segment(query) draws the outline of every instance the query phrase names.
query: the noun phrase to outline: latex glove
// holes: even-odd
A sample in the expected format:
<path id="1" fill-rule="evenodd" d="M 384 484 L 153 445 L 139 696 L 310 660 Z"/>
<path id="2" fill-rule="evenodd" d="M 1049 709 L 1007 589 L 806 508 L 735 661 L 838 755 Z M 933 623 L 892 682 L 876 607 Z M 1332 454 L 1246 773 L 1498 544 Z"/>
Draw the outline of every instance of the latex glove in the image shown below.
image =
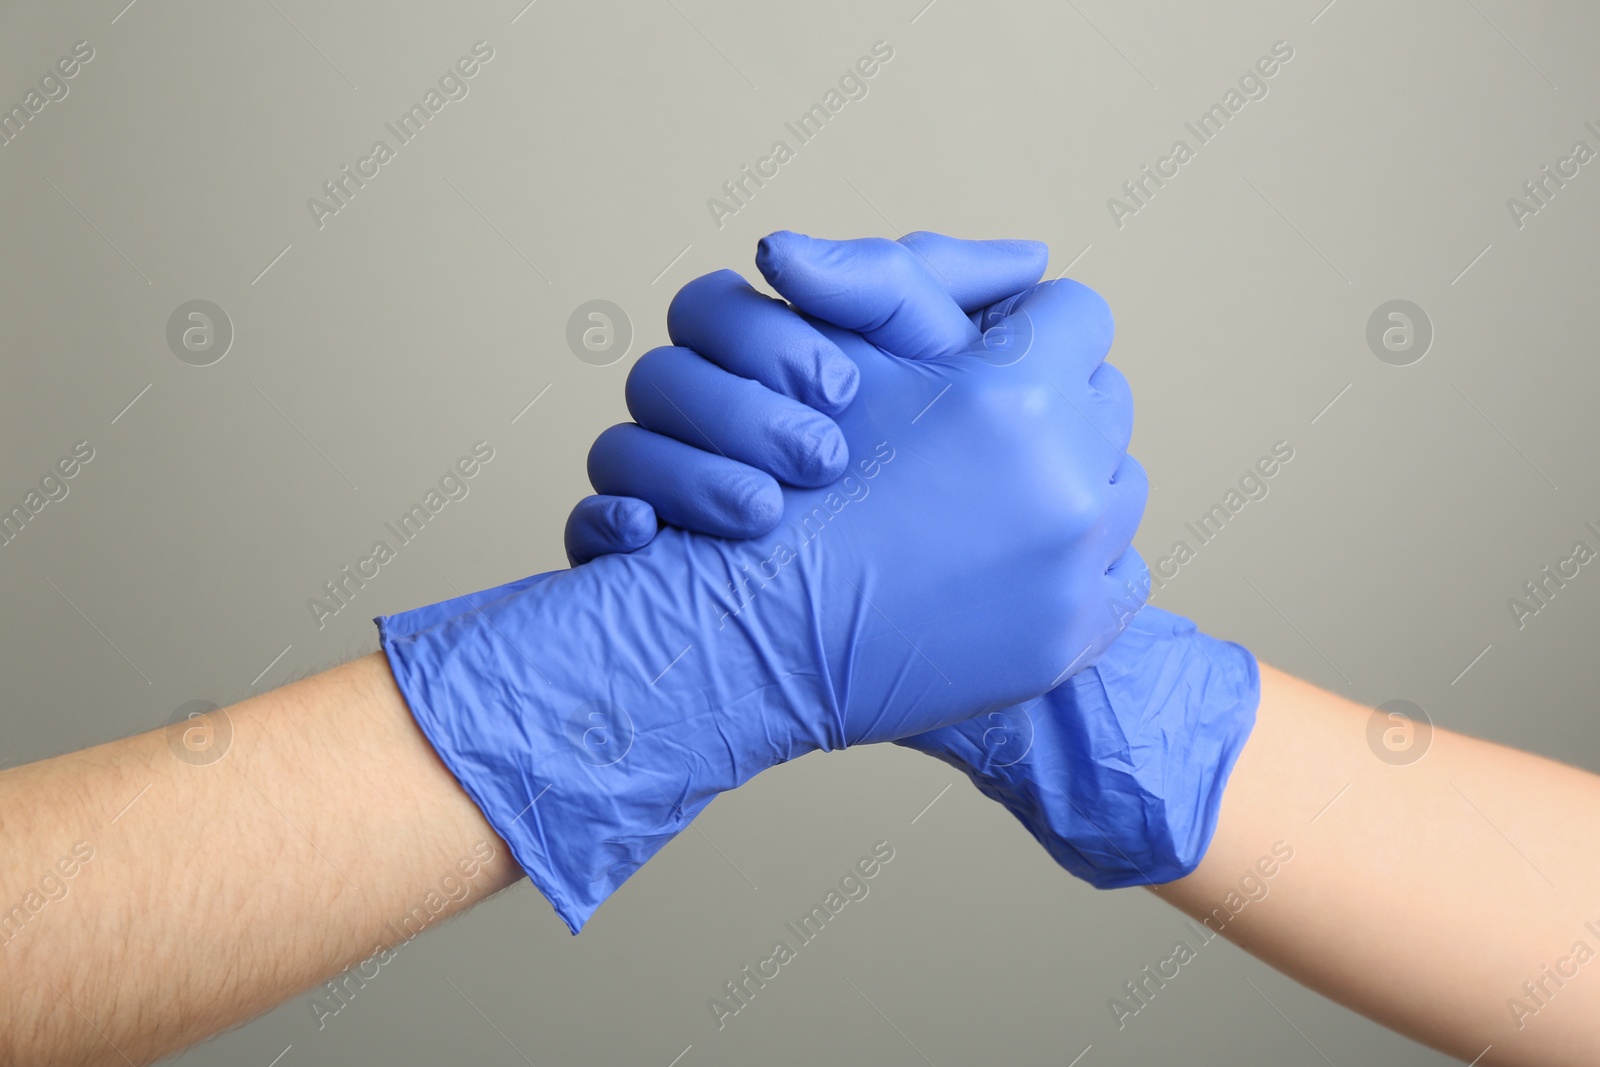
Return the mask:
<path id="1" fill-rule="evenodd" d="M 1142 602 L 1148 574 L 1129 544 L 1147 493 L 1142 470 L 1079 412 L 1093 408 L 1121 424 L 1130 421 L 1127 397 L 1094 389 L 1112 332 L 1106 304 L 1081 284 L 1062 282 L 1036 287 L 1001 312 L 1001 335 L 1031 337 L 1028 348 L 995 353 L 953 301 L 918 310 L 906 355 L 891 353 L 848 331 L 821 329 L 858 368 L 858 394 L 836 420 L 850 455 L 849 475 L 824 489 L 783 489 L 781 523 L 769 534 L 739 543 L 668 528 L 643 550 L 379 621 L 381 641 L 400 689 L 430 742 L 562 917 L 576 931 L 605 897 L 718 795 L 764 769 L 813 750 L 901 738 L 1038 695 L 1103 651 Z M 927 273 L 922 261 L 891 241 L 833 244 L 782 233 L 763 241 L 758 265 L 797 302 L 821 298 L 842 270 L 910 279 Z"/>
<path id="2" fill-rule="evenodd" d="M 1147 604 L 1094 666 L 1078 673 L 1039 699 L 900 741 L 964 771 L 981 792 L 1005 805 L 1063 868 L 1100 889 L 1172 882 L 1194 871 L 1213 838 L 1225 785 L 1251 730 L 1260 696 L 1256 659 L 1245 647 L 1202 634 L 1190 620 Z"/>
<path id="3" fill-rule="evenodd" d="M 575 526 L 603 539 L 593 544 L 566 544 L 572 564 L 619 549 L 612 537 L 652 539 L 659 519 L 676 526 L 718 536 L 748 538 L 772 531 L 782 514 L 783 500 L 779 483 L 808 489 L 830 485 L 844 474 L 848 451 L 842 431 L 828 416 L 842 411 L 856 393 L 860 375 L 855 362 L 815 329 L 778 339 L 765 328 L 775 317 L 786 323 L 794 318 L 780 303 L 756 293 L 730 272 L 721 272 L 741 291 L 720 301 L 721 319 L 713 324 L 686 312 L 682 294 L 668 311 L 669 332 L 677 345 L 655 348 L 639 358 L 628 376 L 624 397 L 635 422 L 606 430 L 589 453 L 590 481 L 601 495 L 579 502 Z M 689 347 L 715 336 L 729 339 L 718 367 Z M 639 504 L 648 495 L 654 508 Z"/>
<path id="4" fill-rule="evenodd" d="M 747 538 L 774 528 L 782 506 L 778 482 L 801 487 L 825 486 L 843 475 L 847 454 L 842 434 L 829 418 L 847 407 L 860 383 L 856 365 L 828 337 L 799 320 L 785 302 L 760 295 L 732 271 L 718 271 L 687 284 L 669 307 L 668 326 L 673 345 L 648 351 L 630 371 L 625 396 L 635 422 L 611 428 L 599 437 L 589 455 L 589 476 L 599 495 L 581 500 L 568 523 L 566 548 L 573 565 L 600 555 L 636 549 L 652 540 L 660 522 L 717 536 Z M 880 321 L 859 320 L 868 339 L 898 356 L 921 358 L 953 351 L 971 342 L 972 329 L 952 313 L 951 305 L 987 305 L 1037 283 L 1048 258 L 1045 245 L 1026 241 L 966 242 L 931 233 L 914 233 L 899 242 L 945 285 L 916 292 L 898 313 L 865 303 L 857 310 L 882 317 Z M 901 281 L 905 259 L 878 256 L 873 276 L 887 283 Z M 830 306 L 836 326 L 842 313 L 835 296 Z M 978 285 L 969 292 L 950 289 L 951 285 Z"/>
<path id="5" fill-rule="evenodd" d="M 598 437 L 587 459 L 591 481 L 599 494 L 580 501 L 566 524 L 566 550 L 574 566 L 596 556 L 639 549 L 653 539 L 660 523 L 717 536 L 747 538 L 771 531 L 782 507 L 779 482 L 800 486 L 827 484 L 843 474 L 847 457 L 842 434 L 829 417 L 845 409 L 860 383 L 855 365 L 832 341 L 782 301 L 763 296 L 732 271 L 718 271 L 687 283 L 670 304 L 667 323 L 674 346 L 647 351 L 629 372 L 625 395 L 635 423 L 610 428 Z M 870 262 L 860 247 L 849 284 L 857 288 L 812 295 L 832 324 L 860 324 L 867 338 L 888 351 L 915 359 L 943 353 L 968 345 L 974 328 L 1003 322 L 997 311 L 986 324 L 952 313 L 992 305 L 1037 283 L 1049 258 L 1046 246 L 1035 241 L 965 241 L 919 231 L 898 242 L 909 255 L 889 256 L 877 245 Z M 1006 343 L 1026 341 L 1002 328 L 985 337 L 986 359 L 998 360 Z M 1115 385 L 1120 376 L 1113 367 L 1101 366 L 1097 381 Z"/>
<path id="6" fill-rule="evenodd" d="M 1101 888 L 1170 882 L 1194 870 L 1211 840 L 1225 783 L 1252 726 L 1260 689 L 1255 661 L 1247 649 L 1203 635 L 1187 619 L 1147 606 L 1099 661 L 1040 699 L 900 741 L 965 771 L 984 794 L 1005 804 L 1064 868 Z M 567 543 L 585 556 L 642 548 L 657 532 L 652 497 L 670 492 L 675 524 L 695 525 L 727 494 L 724 469 L 668 463 L 633 498 L 614 500 L 615 511 L 581 505 L 568 521 Z M 982 320 L 984 304 L 1036 279 L 1043 268 L 1043 247 L 1020 242 L 959 242 L 923 233 L 906 237 L 968 312 Z M 769 315 L 757 332 L 704 331 L 699 340 L 709 361 L 732 370 L 764 346 L 777 353 L 803 347 L 815 330 L 800 315 Z M 818 315 L 876 322 L 894 309 L 934 302 L 942 293 L 908 293 L 892 279 L 880 275 L 876 285 L 837 288 L 841 308 L 812 303 Z M 733 405 L 709 413 L 693 443 L 727 425 L 745 436 L 761 436 L 766 409 Z M 606 466 L 624 470 L 635 464 L 634 438 L 602 438 L 594 447 Z M 654 377 L 654 387 L 673 404 L 692 388 L 688 379 Z M 690 306 L 707 324 L 721 321 L 723 305 L 716 299 Z M 626 513 L 637 521 L 630 530 L 618 525 L 615 516 Z"/>

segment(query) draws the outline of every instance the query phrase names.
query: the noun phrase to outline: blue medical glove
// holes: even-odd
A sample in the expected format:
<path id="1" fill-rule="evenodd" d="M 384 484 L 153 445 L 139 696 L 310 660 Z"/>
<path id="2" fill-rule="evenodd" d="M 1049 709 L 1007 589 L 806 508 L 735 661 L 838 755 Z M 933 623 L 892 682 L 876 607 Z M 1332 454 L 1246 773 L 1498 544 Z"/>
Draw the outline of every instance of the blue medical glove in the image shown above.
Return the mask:
<path id="1" fill-rule="evenodd" d="M 1170 882 L 1197 867 L 1213 834 L 1223 788 L 1252 726 L 1260 689 L 1255 660 L 1246 649 L 1199 633 L 1191 622 L 1157 608 L 1146 606 L 1096 664 L 1035 701 L 983 715 L 898 742 L 931 754 L 966 772 L 982 792 L 1006 805 L 1065 869 L 1101 888 Z M 983 305 L 1038 278 L 1044 258 L 1023 243 L 939 241 L 924 253 L 939 280 L 981 322 Z M 642 518 L 634 528 L 624 530 L 611 515 L 581 504 L 568 522 L 567 541 L 590 556 L 639 549 L 656 534 L 649 496 L 653 484 L 642 499 L 617 500 Z M 703 338 L 708 359 L 725 366 L 733 349 L 744 359 L 763 344 L 780 351 L 802 342 L 812 327 L 798 315 L 772 317 L 753 335 L 732 337 L 708 331 Z M 877 286 L 838 287 L 842 308 L 818 307 L 817 315 L 878 322 L 893 310 L 928 301 L 929 293 L 908 295 L 885 276 Z M 716 473 L 681 465 L 658 472 L 675 497 L 674 512 L 693 524 L 720 493 Z M 628 441 L 596 442 L 610 463 L 622 468 L 632 462 Z M 763 412 L 730 407 L 720 410 L 722 422 L 761 421 Z M 709 323 L 721 321 L 716 299 L 684 306 Z M 657 387 L 673 398 L 686 386 L 677 380 L 660 380 Z M 904 315 L 900 328 L 914 328 Z"/>
<path id="2" fill-rule="evenodd" d="M 647 548 L 379 621 L 381 641 L 398 684 L 425 735 L 540 889 L 575 932 L 605 897 L 718 795 L 768 767 L 810 751 L 905 737 L 1036 696 L 1101 653 L 1141 604 L 1148 573 L 1128 546 L 1146 497 L 1143 471 L 1122 452 L 1132 421 L 1126 388 L 1103 390 L 1112 322 L 1103 301 L 1079 284 L 1059 281 L 1018 296 L 997 313 L 991 346 L 950 298 L 917 319 L 907 356 L 878 347 L 869 336 L 897 337 L 894 317 L 861 335 L 823 324 L 816 328 L 857 367 L 856 396 L 835 418 L 849 456 L 848 474 L 821 489 L 784 488 L 778 526 L 766 535 L 738 542 L 667 528 Z M 796 301 L 823 300 L 827 271 L 857 279 L 923 277 L 929 268 L 902 245 L 876 240 L 838 244 L 781 233 L 765 240 L 758 262 L 770 281 Z M 712 276 L 720 293 L 736 278 Z"/>
<path id="3" fill-rule="evenodd" d="M 1256 660 L 1245 647 L 1200 633 L 1191 621 L 1148 604 L 1098 661 L 1037 700 L 899 741 L 964 771 L 981 792 L 1005 805 L 1065 870 L 1101 889 L 1167 883 L 1191 873 L 1203 858 L 1215 830 L 1224 788 L 1252 727 L 1260 694 Z"/>
<path id="4" fill-rule="evenodd" d="M 768 532 L 777 524 L 782 500 L 778 483 L 802 487 L 826 486 L 842 476 L 848 456 L 842 435 L 830 418 L 847 407 L 860 383 L 856 366 L 828 337 L 796 315 L 787 303 L 762 295 L 732 271 L 719 271 L 688 283 L 669 306 L 668 324 L 673 346 L 651 349 L 632 367 L 624 394 L 634 423 L 612 427 L 599 437 L 589 455 L 588 472 L 598 495 L 580 502 L 567 527 L 566 547 L 570 563 L 641 547 L 654 537 L 659 522 L 717 536 L 743 539 Z M 962 309 L 985 307 L 1037 283 L 1049 258 L 1045 245 L 1026 241 L 964 241 L 921 231 L 900 239 L 901 255 L 873 257 L 861 298 L 845 292 L 825 295 L 829 323 L 860 329 L 875 345 L 910 359 L 942 354 L 967 344 L 976 324 Z M 904 278 L 933 278 L 940 284 L 913 290 L 891 309 L 876 308 L 877 294 L 906 289 Z M 986 338 L 991 360 L 1007 340 L 1002 329 Z M 851 262 L 869 265 L 863 249 L 854 249 Z M 803 275 L 784 282 L 789 287 L 807 284 Z"/>
<path id="5" fill-rule="evenodd" d="M 674 346 L 647 351 L 630 371 L 625 394 L 634 421 L 603 432 L 590 450 L 588 468 L 598 494 L 580 501 L 566 523 L 566 551 L 573 566 L 601 555 L 637 550 L 652 541 L 661 523 L 716 536 L 746 538 L 770 531 L 780 499 L 778 481 L 801 485 L 790 472 L 826 467 L 828 481 L 840 476 L 845 460 L 831 418 L 848 404 L 860 382 L 854 365 L 833 342 L 785 302 L 761 295 L 733 271 L 720 270 L 683 286 L 669 307 L 668 324 Z M 898 241 L 911 256 L 884 257 L 822 296 L 820 317 L 836 325 L 856 322 L 877 346 L 914 357 L 962 345 L 972 330 L 1000 322 L 997 303 L 1037 284 L 1048 262 L 1048 248 L 1040 242 L 1008 240 L 969 241 L 918 231 Z M 996 358 L 1008 341 L 1020 340 L 1001 329 L 984 336 L 989 359 Z M 1097 372 L 1103 381 L 1117 378 L 1116 370 L 1106 365 Z M 858 247 L 847 262 L 867 264 Z M 952 300 L 968 321 L 950 313 Z"/>

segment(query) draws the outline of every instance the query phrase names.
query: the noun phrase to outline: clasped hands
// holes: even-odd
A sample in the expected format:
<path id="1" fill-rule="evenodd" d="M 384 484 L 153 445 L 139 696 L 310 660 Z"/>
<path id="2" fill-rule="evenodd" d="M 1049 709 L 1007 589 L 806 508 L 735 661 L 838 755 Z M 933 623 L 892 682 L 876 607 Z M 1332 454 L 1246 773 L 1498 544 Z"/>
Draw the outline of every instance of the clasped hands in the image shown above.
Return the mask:
<path id="1" fill-rule="evenodd" d="M 951 762 L 1007 807 L 1067 870 L 1101 887 L 1168 882 L 1194 869 L 1211 837 L 1225 779 L 1251 728 L 1260 683 L 1249 651 L 1198 633 L 1188 621 L 1144 605 L 1149 575 L 1130 545 L 1148 494 L 1144 471 L 1126 452 L 1133 426 L 1128 381 L 1105 360 L 1113 336 L 1109 308 L 1076 281 L 1040 282 L 1048 252 L 1033 241 L 965 242 L 933 234 L 834 243 L 780 231 L 759 243 L 757 267 L 782 300 L 766 298 L 729 270 L 689 282 L 667 316 L 672 344 L 641 356 L 626 383 L 632 423 L 606 430 L 589 454 L 589 475 L 598 493 L 577 506 L 566 530 L 572 568 L 379 620 L 383 646 L 413 714 L 445 762 L 574 932 L 610 893 L 717 796 L 770 766 L 816 750 L 892 740 Z"/>

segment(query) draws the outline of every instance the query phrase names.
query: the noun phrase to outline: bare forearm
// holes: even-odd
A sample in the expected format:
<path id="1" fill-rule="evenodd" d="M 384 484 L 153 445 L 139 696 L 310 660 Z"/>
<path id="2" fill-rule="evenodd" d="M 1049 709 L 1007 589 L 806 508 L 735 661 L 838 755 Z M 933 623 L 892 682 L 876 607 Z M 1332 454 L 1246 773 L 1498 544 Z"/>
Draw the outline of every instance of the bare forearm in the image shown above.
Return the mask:
<path id="1" fill-rule="evenodd" d="M 1283 972 L 1349 1007 L 1442 1050 L 1470 1061 L 1492 1045 L 1480 1063 L 1593 1064 L 1600 1051 L 1600 963 L 1580 964 L 1600 952 L 1600 866 L 1592 849 L 1573 847 L 1573 827 L 1592 827 L 1600 817 L 1600 778 L 1538 757 L 1435 729 L 1425 756 L 1411 763 L 1386 763 L 1368 745 L 1369 710 L 1262 665 L 1262 697 L 1257 726 L 1230 780 L 1215 841 L 1197 873 L 1156 892 Z M 1530 1010 L 1515 1013 L 1513 999 Z"/>
<path id="2" fill-rule="evenodd" d="M 7 847 L 0 878 L 0 931 L 5 968 L 0 980 L 0 1063 L 143 1063 L 254 1015 L 504 887 L 520 875 L 501 842 L 439 761 L 409 716 L 381 655 L 373 655 L 225 710 L 233 736 L 221 758 L 176 755 L 167 732 L 154 732 L 0 773 L 0 835 Z"/>

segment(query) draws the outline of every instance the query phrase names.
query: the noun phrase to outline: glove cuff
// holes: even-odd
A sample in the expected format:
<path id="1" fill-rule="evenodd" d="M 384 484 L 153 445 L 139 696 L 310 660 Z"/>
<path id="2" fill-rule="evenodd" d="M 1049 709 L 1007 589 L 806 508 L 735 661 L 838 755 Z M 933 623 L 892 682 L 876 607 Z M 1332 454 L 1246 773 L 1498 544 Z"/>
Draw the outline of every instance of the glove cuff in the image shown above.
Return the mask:
<path id="1" fill-rule="evenodd" d="M 1052 693 L 1006 713 L 985 729 L 963 729 L 968 749 L 951 754 L 983 793 L 1007 807 L 1063 868 L 1100 889 L 1170 883 L 1193 872 L 1204 856 L 1214 834 L 1226 783 L 1254 724 L 1261 691 L 1256 658 L 1245 647 L 1200 633 L 1189 620 L 1147 605 L 1094 668 L 1080 672 Z"/>
<path id="2" fill-rule="evenodd" d="M 1201 634 L 1190 620 L 1147 606 L 1118 643 L 1129 642 L 1124 653 L 1073 679 L 1083 711 L 1073 740 L 1099 773 L 1071 776 L 1057 795 L 1034 793 L 1053 817 L 1056 860 L 1098 889 L 1173 882 L 1195 871 L 1214 836 L 1225 786 L 1254 724 L 1261 691 L 1255 656 L 1243 646 Z M 1143 827 L 1143 833 L 1128 834 L 1126 828 Z"/>
<path id="3" fill-rule="evenodd" d="M 780 712 L 816 698 L 797 677 L 750 689 L 752 650 L 748 634 L 727 626 L 715 648 L 691 648 L 673 618 L 695 607 L 704 590 L 683 584 L 691 570 L 681 563 L 652 568 L 637 557 L 610 557 L 571 571 L 540 575 L 445 603 L 378 619 L 380 641 L 402 694 L 428 741 L 574 934 L 613 891 L 691 821 L 718 794 L 807 749 Z"/>

